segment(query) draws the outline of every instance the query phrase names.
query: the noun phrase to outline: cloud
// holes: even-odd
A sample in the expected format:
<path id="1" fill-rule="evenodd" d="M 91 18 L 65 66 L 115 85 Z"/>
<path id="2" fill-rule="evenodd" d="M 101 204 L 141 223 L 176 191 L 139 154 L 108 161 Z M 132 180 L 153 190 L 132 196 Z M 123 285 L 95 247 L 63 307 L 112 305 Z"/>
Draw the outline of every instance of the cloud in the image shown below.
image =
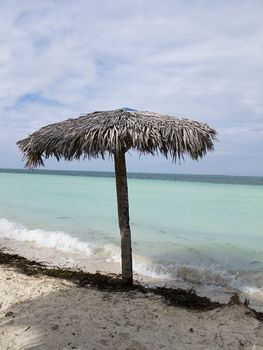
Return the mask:
<path id="1" fill-rule="evenodd" d="M 229 156 L 227 144 L 233 151 L 233 162 L 238 172 L 246 172 L 236 160 L 244 148 L 250 153 L 255 173 L 262 173 L 263 168 L 257 160 L 254 149 L 262 149 L 263 143 L 261 136 L 263 109 L 263 48 L 262 1 L 212 1 L 206 0 L 176 1 L 168 0 L 164 2 L 143 0 L 93 1 L 81 0 L 77 1 L 61 0 L 57 1 L 11 0 L 1 2 L 0 64 L 0 143 L 11 144 L 43 125 L 91 111 L 129 106 L 138 109 L 157 111 L 205 121 L 218 129 L 225 146 L 218 146 L 222 153 L 219 157 Z M 244 133 L 246 144 L 242 145 L 239 140 Z M 221 170 L 214 161 L 215 172 Z M 155 159 L 156 172 L 160 165 Z M 14 167 L 18 164 L 14 158 Z M 206 172 L 206 164 L 202 171 Z"/>

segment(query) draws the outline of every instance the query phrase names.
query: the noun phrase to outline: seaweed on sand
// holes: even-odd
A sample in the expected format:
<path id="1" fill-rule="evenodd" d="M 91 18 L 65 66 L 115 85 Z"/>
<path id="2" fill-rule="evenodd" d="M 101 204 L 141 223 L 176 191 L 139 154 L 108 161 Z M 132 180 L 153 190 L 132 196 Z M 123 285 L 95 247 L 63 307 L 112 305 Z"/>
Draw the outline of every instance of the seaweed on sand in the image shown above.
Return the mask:
<path id="1" fill-rule="evenodd" d="M 109 275 L 102 274 L 98 272 L 94 274 L 79 270 L 67 269 L 51 266 L 47 266 L 43 263 L 36 261 L 27 259 L 17 254 L 9 253 L 0 248 L 0 265 L 5 265 L 13 268 L 19 272 L 31 276 L 43 275 L 55 278 L 65 279 L 74 283 L 80 287 L 91 287 L 108 292 L 127 292 L 131 291 L 138 292 L 145 294 L 150 293 L 156 295 L 161 296 L 168 305 L 176 306 L 198 311 L 206 311 L 224 307 L 225 305 L 218 302 L 213 302 L 208 298 L 197 295 L 194 289 L 186 290 L 178 288 L 157 287 L 153 288 L 147 287 L 137 283 L 130 287 L 124 284 L 120 275 L 113 274 Z M 246 304 L 249 313 L 263 322 L 263 314 L 252 309 Z M 240 299 L 236 296 L 230 299 L 230 305 L 235 304 L 240 304 Z"/>

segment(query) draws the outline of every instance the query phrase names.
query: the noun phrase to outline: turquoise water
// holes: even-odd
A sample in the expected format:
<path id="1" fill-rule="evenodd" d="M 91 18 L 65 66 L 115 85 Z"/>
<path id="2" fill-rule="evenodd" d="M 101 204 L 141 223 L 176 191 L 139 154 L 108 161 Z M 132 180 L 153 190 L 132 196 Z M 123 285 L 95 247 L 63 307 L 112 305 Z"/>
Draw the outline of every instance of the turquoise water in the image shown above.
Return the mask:
<path id="1" fill-rule="evenodd" d="M 239 283 L 257 288 L 262 288 L 262 279 L 258 277 L 263 265 L 263 177 L 239 177 L 149 174 L 129 174 L 130 218 L 131 222 L 133 249 L 134 255 L 147 258 L 144 265 L 141 261 L 135 267 L 139 272 L 157 275 L 161 274 L 172 279 L 184 278 L 193 279 L 193 270 L 200 283 L 221 283 L 224 278 L 231 280 L 237 276 L 243 276 Z M 8 171 L 1 170 L 0 175 L 0 235 L 23 240 L 38 240 L 38 244 L 43 244 L 59 248 L 56 238 L 57 231 L 63 234 L 61 248 L 71 250 L 86 249 L 87 254 L 92 254 L 99 247 L 112 252 L 112 257 L 118 259 L 119 238 L 116 205 L 115 180 L 111 173 L 42 172 Z M 78 240 L 71 240 L 72 236 Z"/>

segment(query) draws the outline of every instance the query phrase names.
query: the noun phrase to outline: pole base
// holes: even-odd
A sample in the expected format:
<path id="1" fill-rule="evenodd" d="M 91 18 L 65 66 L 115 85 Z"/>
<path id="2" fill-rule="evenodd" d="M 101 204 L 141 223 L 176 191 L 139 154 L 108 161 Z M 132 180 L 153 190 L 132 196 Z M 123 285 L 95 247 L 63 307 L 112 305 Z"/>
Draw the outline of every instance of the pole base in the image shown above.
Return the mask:
<path id="1" fill-rule="evenodd" d="M 133 279 L 132 277 L 128 278 L 126 278 L 122 277 L 122 281 L 123 285 L 127 286 L 128 287 L 132 287 L 133 285 Z"/>

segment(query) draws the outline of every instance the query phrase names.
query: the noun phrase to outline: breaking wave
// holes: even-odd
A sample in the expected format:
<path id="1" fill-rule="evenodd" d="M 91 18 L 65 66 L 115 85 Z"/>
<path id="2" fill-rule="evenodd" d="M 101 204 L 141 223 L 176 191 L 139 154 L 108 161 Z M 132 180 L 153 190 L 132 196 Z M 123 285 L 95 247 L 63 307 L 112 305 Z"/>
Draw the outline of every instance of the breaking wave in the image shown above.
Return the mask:
<path id="1" fill-rule="evenodd" d="M 26 241 L 33 242 L 37 247 L 54 248 L 63 251 L 78 251 L 90 255 L 93 251 L 92 245 L 86 242 L 83 242 L 67 233 L 60 231 L 47 231 L 40 229 L 29 229 L 19 224 L 10 221 L 4 218 L 0 218 L 0 237 L 5 238 L 14 239 L 20 241 Z"/>

